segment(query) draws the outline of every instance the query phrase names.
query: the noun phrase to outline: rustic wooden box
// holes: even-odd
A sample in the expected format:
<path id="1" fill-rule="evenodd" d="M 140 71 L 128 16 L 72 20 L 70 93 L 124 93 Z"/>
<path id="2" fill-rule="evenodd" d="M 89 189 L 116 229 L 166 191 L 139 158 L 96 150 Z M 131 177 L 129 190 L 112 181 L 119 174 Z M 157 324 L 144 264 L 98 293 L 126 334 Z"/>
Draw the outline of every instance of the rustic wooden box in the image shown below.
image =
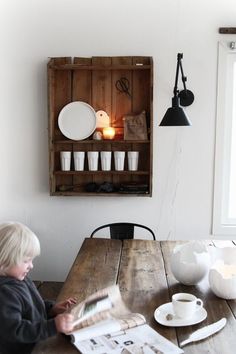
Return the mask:
<path id="1" fill-rule="evenodd" d="M 151 57 L 138 57 L 108 57 L 76 58 L 72 61 L 70 57 L 51 58 L 48 64 L 48 88 L 49 122 L 49 157 L 50 195 L 118 195 L 125 195 L 152 196 L 152 150 L 153 128 L 153 105 L 152 101 L 153 91 L 153 65 Z M 111 124 L 116 130 L 116 135 L 114 140 L 93 141 L 92 136 L 84 140 L 76 141 L 66 138 L 58 128 L 58 117 L 61 110 L 65 105 L 74 101 L 84 101 L 93 107 L 95 111 L 102 110 L 107 112 L 111 120 Z M 120 150 L 129 151 L 136 150 L 140 152 L 138 171 L 128 171 L 126 158 L 125 171 L 115 171 L 113 162 L 111 171 L 102 171 L 99 164 L 99 171 L 88 171 L 87 160 L 85 162 L 85 171 L 73 171 L 73 157 L 71 171 L 61 171 L 60 162 L 60 154 L 62 150 L 76 151 L 80 150 L 86 152 L 90 150 L 99 151 L 108 150 L 113 151 Z M 148 134 L 148 140 L 128 141 L 123 139 L 123 132 L 124 128 L 123 117 L 128 114 L 139 114 L 142 110 L 146 111 Z M 108 181 L 117 187 L 117 191 L 110 193 L 86 192 L 86 184 L 91 183 L 101 184 Z M 119 192 L 119 186 L 124 183 L 148 185 L 146 192 L 137 192 L 123 193 Z M 116 85 L 117 80 L 124 77 L 128 79 L 130 95 L 117 90 Z"/>

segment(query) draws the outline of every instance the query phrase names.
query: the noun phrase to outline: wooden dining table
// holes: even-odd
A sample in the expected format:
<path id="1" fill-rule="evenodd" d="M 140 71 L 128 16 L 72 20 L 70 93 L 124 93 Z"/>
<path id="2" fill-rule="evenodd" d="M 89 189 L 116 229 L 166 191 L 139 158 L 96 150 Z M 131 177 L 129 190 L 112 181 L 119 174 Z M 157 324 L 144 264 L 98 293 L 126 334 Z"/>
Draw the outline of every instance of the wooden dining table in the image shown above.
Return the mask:
<path id="1" fill-rule="evenodd" d="M 79 302 L 98 290 L 115 284 L 119 285 L 123 300 L 132 312 L 142 313 L 151 327 L 176 345 L 185 339 L 194 331 L 219 320 L 224 316 L 227 320 L 227 324 L 221 331 L 203 340 L 186 345 L 183 349 L 185 354 L 232 354 L 236 352 L 236 300 L 225 300 L 218 297 L 211 291 L 207 276 L 195 286 L 187 286 L 180 283 L 173 276 L 170 266 L 170 259 L 174 247 L 182 242 L 141 240 L 137 239 L 123 241 L 101 238 L 86 238 L 83 243 L 73 264 L 57 300 L 60 301 L 74 295 Z M 200 323 L 183 327 L 175 327 L 165 326 L 157 323 L 154 317 L 155 309 L 161 305 L 170 302 L 173 294 L 178 292 L 186 292 L 191 293 L 202 299 L 207 313 L 207 318 Z M 33 354 L 67 354 L 78 353 L 77 349 L 72 345 L 68 336 L 60 334 L 41 342 L 36 345 Z M 236 247 L 236 243 L 232 241 L 205 241 L 208 247 Z"/>

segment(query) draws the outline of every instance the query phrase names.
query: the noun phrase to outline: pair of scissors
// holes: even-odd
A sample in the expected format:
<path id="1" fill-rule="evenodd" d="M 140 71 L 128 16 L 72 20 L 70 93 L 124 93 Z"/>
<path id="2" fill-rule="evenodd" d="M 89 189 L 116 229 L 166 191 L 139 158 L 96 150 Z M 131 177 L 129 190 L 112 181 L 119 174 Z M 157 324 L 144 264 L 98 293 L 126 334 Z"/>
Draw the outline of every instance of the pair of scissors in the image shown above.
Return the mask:
<path id="1" fill-rule="evenodd" d="M 120 79 L 116 81 L 115 86 L 116 88 L 119 92 L 127 94 L 131 99 L 131 95 L 129 90 L 130 86 L 130 84 L 129 80 L 125 77 L 121 77 Z"/>

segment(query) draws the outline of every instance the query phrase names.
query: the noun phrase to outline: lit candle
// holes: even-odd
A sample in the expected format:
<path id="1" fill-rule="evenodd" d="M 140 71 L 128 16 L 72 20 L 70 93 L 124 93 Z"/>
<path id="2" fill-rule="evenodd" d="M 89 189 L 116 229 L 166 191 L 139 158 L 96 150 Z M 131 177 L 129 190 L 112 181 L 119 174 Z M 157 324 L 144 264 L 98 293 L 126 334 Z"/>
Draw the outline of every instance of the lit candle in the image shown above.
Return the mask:
<path id="1" fill-rule="evenodd" d="M 103 128 L 103 137 L 104 139 L 108 139 L 110 140 L 114 139 L 115 135 L 115 128 L 111 127 L 107 127 Z"/>

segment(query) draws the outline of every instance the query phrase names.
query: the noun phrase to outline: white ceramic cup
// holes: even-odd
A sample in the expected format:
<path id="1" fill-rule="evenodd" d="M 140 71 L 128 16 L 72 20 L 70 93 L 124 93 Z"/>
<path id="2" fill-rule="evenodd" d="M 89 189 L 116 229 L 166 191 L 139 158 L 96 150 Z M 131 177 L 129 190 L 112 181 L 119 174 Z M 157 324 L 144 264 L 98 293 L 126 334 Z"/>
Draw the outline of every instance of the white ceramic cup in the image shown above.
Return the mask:
<path id="1" fill-rule="evenodd" d="M 98 170 L 98 158 L 99 154 L 98 151 L 89 151 L 87 152 L 88 162 L 88 167 L 90 171 L 94 171 Z"/>
<path id="2" fill-rule="evenodd" d="M 83 171 L 84 169 L 84 164 L 85 152 L 83 151 L 75 151 L 73 152 L 74 160 L 74 167 L 75 171 Z"/>
<path id="3" fill-rule="evenodd" d="M 60 153 L 61 169 L 63 171 L 68 171 L 70 170 L 71 162 L 71 151 L 61 151 Z"/>
<path id="4" fill-rule="evenodd" d="M 174 313 L 177 317 L 185 319 L 193 317 L 194 313 L 200 309 L 203 305 L 203 301 L 195 296 L 189 293 L 177 293 L 172 296 L 172 301 L 173 311 Z"/>
<path id="5" fill-rule="evenodd" d="M 114 153 L 115 169 L 116 171 L 120 171 L 124 170 L 125 153 L 125 151 L 115 151 Z"/>
<path id="6" fill-rule="evenodd" d="M 137 171 L 138 169 L 138 163 L 139 155 L 139 151 L 128 151 L 128 170 L 131 171 Z"/>
<path id="7" fill-rule="evenodd" d="M 111 170 L 111 151 L 101 151 L 100 155 L 101 157 L 101 168 L 103 171 L 107 171 Z"/>

